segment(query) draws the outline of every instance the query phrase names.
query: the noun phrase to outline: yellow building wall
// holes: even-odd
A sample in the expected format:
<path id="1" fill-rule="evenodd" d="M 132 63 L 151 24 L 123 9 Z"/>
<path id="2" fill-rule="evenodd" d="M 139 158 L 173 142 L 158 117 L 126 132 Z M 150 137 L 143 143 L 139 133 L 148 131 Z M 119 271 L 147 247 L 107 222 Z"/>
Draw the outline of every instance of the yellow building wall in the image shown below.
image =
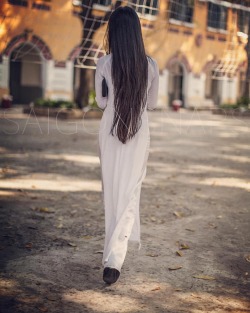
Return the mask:
<path id="1" fill-rule="evenodd" d="M 8 4 L 8 1 L 3 1 L 0 8 L 1 14 L 6 16 L 4 23 L 1 23 L 0 30 L 0 53 L 6 48 L 6 46 L 15 36 L 19 35 L 25 31 L 25 29 L 31 30 L 31 35 L 39 36 L 47 45 L 50 49 L 54 60 L 58 61 L 62 61 L 66 60 L 72 49 L 81 42 L 82 31 L 82 27 L 80 19 L 72 14 L 72 8 L 73 10 L 72 2 L 67 0 L 56 0 L 46 4 L 52 7 L 50 11 L 45 11 L 31 8 L 32 1 L 29 1 L 29 7 L 27 8 Z"/>
<path id="2" fill-rule="evenodd" d="M 233 26 L 233 13 L 231 9 L 228 9 L 228 17 L 227 34 L 207 30 L 207 3 L 199 2 L 198 0 L 194 0 L 195 6 L 192 26 L 178 25 L 169 21 L 167 12 L 168 12 L 169 1 L 165 0 L 160 0 L 160 6 L 159 13 L 154 22 L 141 18 L 142 28 L 145 45 L 147 53 L 156 59 L 159 65 L 160 71 L 168 68 L 170 59 L 176 58 L 180 60 L 189 71 L 199 76 L 202 72 L 209 61 L 216 60 L 220 60 L 227 49 L 230 39 L 230 30 L 233 29 L 236 35 L 236 30 Z M 72 49 L 81 44 L 82 30 L 82 24 L 80 18 L 72 14 L 73 8 L 72 1 L 68 0 L 57 0 L 47 4 L 51 6 L 51 11 L 36 10 L 31 8 L 33 1 L 29 0 L 29 7 L 25 8 L 8 4 L 8 0 L 2 0 L 0 3 L 0 10 L 1 16 L 6 16 L 0 25 L 0 53 L 2 53 L 12 39 L 28 30 L 30 38 L 33 34 L 39 37 L 46 43 L 50 50 L 54 61 L 66 61 Z M 245 62 L 244 68 L 246 68 L 246 62 L 247 58 L 245 48 L 246 41 L 235 35 L 237 55 L 237 67 Z M 96 47 L 102 47 L 104 33 L 107 25 L 103 25 L 95 34 L 93 41 Z M 93 14 L 99 17 L 104 15 L 106 11 L 93 10 Z M 3 94 L 8 93 L 8 89 L 0 87 L 0 98 Z M 214 36 L 214 40 L 208 40 L 207 35 Z M 202 45 L 198 46 L 196 43 L 199 37 Z M 184 32 L 192 32 L 191 36 L 184 34 Z M 178 34 L 170 30 L 178 30 Z M 151 29 L 142 25 L 151 26 Z M 219 38 L 226 39 L 220 42 Z M 122 3 L 126 6 L 126 0 Z M 48 94 L 54 91 L 48 90 Z"/>
<path id="3" fill-rule="evenodd" d="M 147 53 L 157 60 L 160 70 L 162 70 L 166 68 L 168 62 L 174 55 L 179 55 L 180 60 L 184 55 L 188 62 L 193 73 L 200 73 L 206 64 L 208 62 L 214 59 L 221 59 L 225 50 L 227 50 L 229 39 L 229 32 L 232 28 L 236 31 L 236 30 L 232 23 L 232 11 L 229 7 L 228 13 L 227 28 L 227 34 L 207 30 L 207 3 L 203 3 L 196 0 L 195 5 L 193 19 L 193 27 L 189 26 L 179 25 L 169 22 L 167 15 L 169 2 L 161 0 L 160 3 L 159 14 L 155 21 L 148 21 L 141 18 L 141 24 L 152 25 L 152 29 L 146 28 L 142 26 L 144 41 Z M 240 64 L 247 59 L 244 47 L 247 42 L 238 38 L 237 53 L 238 64 Z M 96 32 L 94 39 L 97 46 L 101 45 L 106 26 L 104 26 Z M 197 36 L 201 36 L 201 46 L 197 46 L 196 43 Z M 207 39 L 207 35 L 211 35 L 215 37 L 214 41 Z M 185 35 L 183 31 L 188 31 L 192 32 L 192 35 Z M 178 33 L 172 32 L 169 29 L 174 29 L 179 31 Z M 227 41 L 219 41 L 218 38 L 222 38 Z"/>
<path id="4" fill-rule="evenodd" d="M 58 0 L 49 2 L 35 1 L 38 3 L 43 3 L 51 7 L 49 11 L 36 9 L 32 8 L 33 1 L 28 1 L 28 7 L 23 7 L 9 4 L 7 0 L 1 1 L 0 2 L 0 12 L 1 18 L 5 17 L 0 25 L 0 52 L 2 55 L 10 42 L 17 36 L 28 32 L 28 41 L 30 41 L 33 35 L 38 36 L 46 45 L 49 49 L 52 55 L 52 59 L 56 62 L 66 61 L 73 49 L 81 43 L 82 31 L 82 24 L 80 18 L 74 15 L 72 1 L 66 0 Z M 1 87 L 0 85 L 0 100 L 4 94 L 9 94 L 9 88 Z M 45 92 L 46 97 L 50 96 L 50 89 Z M 72 98 L 72 92 L 67 96 Z"/>

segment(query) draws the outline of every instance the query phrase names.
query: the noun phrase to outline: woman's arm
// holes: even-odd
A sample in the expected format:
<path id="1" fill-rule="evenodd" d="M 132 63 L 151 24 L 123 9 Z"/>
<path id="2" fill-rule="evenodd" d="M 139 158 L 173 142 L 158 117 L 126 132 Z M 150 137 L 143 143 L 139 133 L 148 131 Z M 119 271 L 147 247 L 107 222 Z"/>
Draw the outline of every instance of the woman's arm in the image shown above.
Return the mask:
<path id="1" fill-rule="evenodd" d="M 157 62 L 154 59 L 155 73 L 154 77 L 152 80 L 151 85 L 149 89 L 148 95 L 147 108 L 149 110 L 154 110 L 157 106 L 158 95 L 159 83 L 159 70 Z"/>
<path id="2" fill-rule="evenodd" d="M 102 57 L 99 59 L 98 60 L 96 65 L 95 80 L 95 89 L 96 95 L 95 99 L 97 103 L 97 104 L 101 109 L 105 109 L 105 108 L 107 104 L 108 97 L 107 96 L 105 97 L 102 96 L 102 83 L 104 76 L 103 72 L 104 72 L 105 59 Z"/>

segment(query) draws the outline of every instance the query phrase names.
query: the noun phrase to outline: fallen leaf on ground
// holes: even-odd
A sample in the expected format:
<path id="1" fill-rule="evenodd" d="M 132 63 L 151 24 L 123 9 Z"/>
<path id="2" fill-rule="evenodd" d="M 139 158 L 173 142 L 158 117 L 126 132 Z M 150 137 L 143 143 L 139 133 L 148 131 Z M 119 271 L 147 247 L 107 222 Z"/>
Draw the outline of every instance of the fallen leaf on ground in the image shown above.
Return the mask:
<path id="1" fill-rule="evenodd" d="M 246 256 L 245 259 L 247 262 L 250 262 L 250 254 Z"/>
<path id="2" fill-rule="evenodd" d="M 182 257 L 183 255 L 184 254 L 180 251 L 176 251 L 176 253 L 177 255 Z"/>
<path id="3" fill-rule="evenodd" d="M 204 275 L 200 274 L 201 275 L 193 275 L 194 279 L 195 278 L 206 280 L 214 280 L 217 278 L 208 275 Z"/>
<path id="4" fill-rule="evenodd" d="M 150 290 L 152 291 L 156 291 L 162 289 L 159 287 L 160 286 L 156 287 Z"/>
<path id="5" fill-rule="evenodd" d="M 30 241 L 29 244 L 28 242 L 25 246 L 25 248 L 31 249 L 33 245 Z"/>
<path id="6" fill-rule="evenodd" d="M 176 266 L 172 266 L 167 269 L 171 270 L 177 270 L 182 268 L 182 266 L 178 265 Z"/>
<path id="7" fill-rule="evenodd" d="M 93 237 L 89 235 L 85 235 L 81 237 L 84 239 L 91 239 Z"/>
<path id="8" fill-rule="evenodd" d="M 208 223 L 209 227 L 213 228 L 217 228 L 217 226 L 213 223 Z"/>
<path id="9" fill-rule="evenodd" d="M 181 212 L 175 211 L 173 213 L 175 216 L 179 217 L 179 218 L 184 216 L 185 215 Z"/>
<path id="10" fill-rule="evenodd" d="M 68 242 L 68 245 L 73 247 L 77 247 L 78 246 L 74 243 L 70 242 Z"/>
<path id="11" fill-rule="evenodd" d="M 160 255 L 152 253 L 150 254 L 146 254 L 146 256 L 154 257 L 158 257 Z"/>
<path id="12" fill-rule="evenodd" d="M 38 211 L 44 213 L 52 213 L 56 212 L 46 207 L 40 207 L 42 208 L 37 208 Z"/>
<path id="13" fill-rule="evenodd" d="M 184 243 L 181 243 L 180 245 L 180 249 L 190 249 L 189 245 Z"/>
<path id="14" fill-rule="evenodd" d="M 193 232 L 195 232 L 195 230 L 194 229 L 186 228 L 186 230 Z"/>

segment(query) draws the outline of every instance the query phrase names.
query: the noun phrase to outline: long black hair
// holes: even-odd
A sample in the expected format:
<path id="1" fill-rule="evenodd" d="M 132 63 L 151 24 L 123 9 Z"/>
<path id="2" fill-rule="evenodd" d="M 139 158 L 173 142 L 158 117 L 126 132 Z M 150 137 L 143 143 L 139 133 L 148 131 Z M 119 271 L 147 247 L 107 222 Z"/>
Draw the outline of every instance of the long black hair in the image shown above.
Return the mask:
<path id="1" fill-rule="evenodd" d="M 116 129 L 116 134 L 121 142 L 125 144 L 127 140 L 133 138 L 141 126 L 141 115 L 147 101 L 148 64 L 148 61 L 143 40 L 140 21 L 135 10 L 127 6 L 120 6 L 111 13 L 104 38 L 104 45 L 107 54 L 112 54 L 112 67 L 111 72 L 114 89 L 114 104 L 115 112 L 112 127 L 110 132 L 113 136 Z"/>

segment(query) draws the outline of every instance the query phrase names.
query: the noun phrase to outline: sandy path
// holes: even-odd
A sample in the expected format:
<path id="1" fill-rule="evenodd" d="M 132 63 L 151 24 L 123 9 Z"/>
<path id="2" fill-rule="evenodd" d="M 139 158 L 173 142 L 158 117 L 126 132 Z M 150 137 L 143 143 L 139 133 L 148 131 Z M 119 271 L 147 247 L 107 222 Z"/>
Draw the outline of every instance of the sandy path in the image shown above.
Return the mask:
<path id="1" fill-rule="evenodd" d="M 239 119 L 213 115 L 208 112 L 150 112 L 151 150 L 146 178 L 143 185 L 141 200 L 142 247 L 139 252 L 130 244 L 119 282 L 109 287 L 102 281 L 101 252 L 104 240 L 104 216 L 101 201 L 100 171 L 97 150 L 97 135 L 99 121 L 71 122 L 29 118 L 16 109 L 5 115 L 2 110 L 0 141 L 1 182 L 0 233 L 1 272 L 0 283 L 0 311 L 5 313 L 28 312 L 74 313 L 83 312 L 146 312 L 196 313 L 213 312 L 250 312 L 250 261 L 250 212 L 250 134 L 250 119 Z"/>

